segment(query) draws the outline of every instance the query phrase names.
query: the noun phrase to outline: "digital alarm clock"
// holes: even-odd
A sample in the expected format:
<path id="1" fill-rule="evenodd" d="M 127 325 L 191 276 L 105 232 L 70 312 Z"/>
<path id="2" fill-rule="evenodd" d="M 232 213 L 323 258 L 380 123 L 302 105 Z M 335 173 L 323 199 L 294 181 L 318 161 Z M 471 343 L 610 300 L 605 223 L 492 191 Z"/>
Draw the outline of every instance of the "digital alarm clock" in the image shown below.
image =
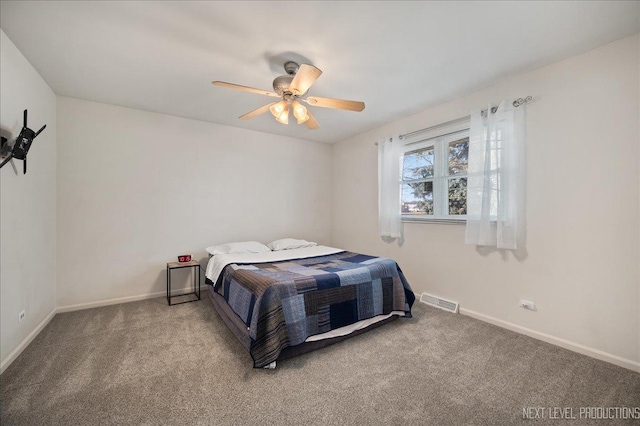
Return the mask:
<path id="1" fill-rule="evenodd" d="M 182 263 L 191 261 L 192 257 L 191 255 L 181 255 L 179 256 L 178 257 L 178 261 Z"/>

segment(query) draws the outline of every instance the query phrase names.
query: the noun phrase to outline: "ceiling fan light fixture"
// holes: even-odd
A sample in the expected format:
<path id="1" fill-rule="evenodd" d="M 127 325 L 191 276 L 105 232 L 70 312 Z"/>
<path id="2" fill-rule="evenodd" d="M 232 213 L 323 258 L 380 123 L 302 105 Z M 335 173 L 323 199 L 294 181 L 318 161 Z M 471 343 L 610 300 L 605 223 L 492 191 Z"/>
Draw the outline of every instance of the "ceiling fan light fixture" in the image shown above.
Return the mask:
<path id="1" fill-rule="evenodd" d="M 283 100 L 279 102 L 278 102 L 270 107 L 269 109 L 273 116 L 277 119 L 283 112 L 287 106 L 287 103 Z"/>
<path id="2" fill-rule="evenodd" d="M 285 103 L 284 111 L 283 109 L 277 117 L 276 115 L 276 120 L 280 123 L 284 124 L 288 124 L 289 113 L 289 109 L 287 104 Z"/>
<path id="3" fill-rule="evenodd" d="M 301 104 L 297 101 L 293 101 L 293 112 L 298 124 L 301 124 L 305 122 L 309 119 L 309 116 L 306 107 Z"/>

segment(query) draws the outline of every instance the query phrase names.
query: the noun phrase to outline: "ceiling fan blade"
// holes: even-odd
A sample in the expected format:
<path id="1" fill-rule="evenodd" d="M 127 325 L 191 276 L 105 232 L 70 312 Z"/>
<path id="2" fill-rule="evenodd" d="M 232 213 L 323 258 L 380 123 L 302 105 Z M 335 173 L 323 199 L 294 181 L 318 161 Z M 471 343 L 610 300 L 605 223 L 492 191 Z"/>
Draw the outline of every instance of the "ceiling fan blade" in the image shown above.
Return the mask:
<path id="1" fill-rule="evenodd" d="M 264 113 L 268 111 L 271 106 L 279 102 L 273 102 L 250 112 L 243 115 L 239 117 L 240 119 L 247 120 Z"/>
<path id="2" fill-rule="evenodd" d="M 334 99 L 330 98 L 314 97 L 309 97 L 305 100 L 309 105 L 321 107 L 337 109 L 355 111 L 359 112 L 364 110 L 365 106 L 364 102 L 347 100 Z"/>
<path id="3" fill-rule="evenodd" d="M 307 128 L 312 129 L 318 129 L 320 126 L 316 119 L 315 118 L 311 113 L 310 111 L 307 111 L 307 113 L 309 117 L 309 119 L 304 122 Z"/>
<path id="4" fill-rule="evenodd" d="M 311 65 L 306 64 L 302 64 L 299 68 L 289 86 L 289 90 L 300 95 L 304 94 L 319 77 L 322 73 L 321 70 Z"/>
<path id="5" fill-rule="evenodd" d="M 223 87 L 244 91 L 255 93 L 268 96 L 275 97 L 281 97 L 277 93 L 245 86 L 230 83 L 219 81 L 213 81 L 212 84 Z"/>

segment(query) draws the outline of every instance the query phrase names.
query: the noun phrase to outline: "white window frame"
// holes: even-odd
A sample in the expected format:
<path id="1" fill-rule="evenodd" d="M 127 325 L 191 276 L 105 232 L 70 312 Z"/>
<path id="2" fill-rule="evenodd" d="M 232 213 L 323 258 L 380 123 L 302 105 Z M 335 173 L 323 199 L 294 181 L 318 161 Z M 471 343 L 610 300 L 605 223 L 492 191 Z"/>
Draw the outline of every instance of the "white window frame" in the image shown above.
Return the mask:
<path id="1" fill-rule="evenodd" d="M 433 181 L 434 215 L 401 215 L 401 221 L 406 222 L 429 223 L 441 223 L 462 224 L 466 223 L 466 215 L 448 215 L 448 184 L 450 179 L 467 178 L 467 174 L 448 175 L 448 149 L 449 143 L 469 136 L 469 122 L 465 121 L 454 126 L 442 127 L 429 133 L 425 133 L 406 140 L 400 162 L 400 193 L 399 208 L 402 209 L 402 187 L 405 182 L 416 182 Z M 402 175 L 404 154 L 410 152 L 422 149 L 427 149 L 433 146 L 434 154 L 434 173 L 432 178 L 428 178 L 409 181 L 402 180 Z"/>

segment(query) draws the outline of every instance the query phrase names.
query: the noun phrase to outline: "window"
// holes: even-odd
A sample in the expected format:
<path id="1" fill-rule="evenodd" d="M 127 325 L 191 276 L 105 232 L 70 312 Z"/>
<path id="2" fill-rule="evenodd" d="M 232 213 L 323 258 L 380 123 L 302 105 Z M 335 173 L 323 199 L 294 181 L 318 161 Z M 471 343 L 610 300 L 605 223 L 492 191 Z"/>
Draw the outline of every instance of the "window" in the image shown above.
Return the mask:
<path id="1" fill-rule="evenodd" d="M 468 128 L 443 135 L 420 140 L 406 144 L 401 159 L 401 186 L 400 191 L 401 197 L 401 212 L 403 220 L 465 220 L 467 210 L 467 174 L 469 147 L 469 135 Z"/>

